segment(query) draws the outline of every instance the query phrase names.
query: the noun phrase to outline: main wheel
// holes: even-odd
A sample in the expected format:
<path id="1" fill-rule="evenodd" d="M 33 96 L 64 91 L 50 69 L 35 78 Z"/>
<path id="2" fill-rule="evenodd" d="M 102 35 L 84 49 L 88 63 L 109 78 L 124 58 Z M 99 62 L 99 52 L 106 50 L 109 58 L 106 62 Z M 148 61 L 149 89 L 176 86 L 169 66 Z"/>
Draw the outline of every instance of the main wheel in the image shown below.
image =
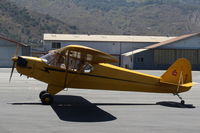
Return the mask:
<path id="1" fill-rule="evenodd" d="M 40 92 L 39 97 L 41 100 L 42 96 L 43 95 L 48 92 L 45 90 L 44 90 Z"/>
<path id="2" fill-rule="evenodd" d="M 54 100 L 52 95 L 48 93 L 44 93 L 41 98 L 41 101 L 43 105 L 51 105 L 52 104 Z"/>
<path id="3" fill-rule="evenodd" d="M 183 100 L 181 100 L 181 104 L 184 105 L 185 103 L 185 101 Z"/>

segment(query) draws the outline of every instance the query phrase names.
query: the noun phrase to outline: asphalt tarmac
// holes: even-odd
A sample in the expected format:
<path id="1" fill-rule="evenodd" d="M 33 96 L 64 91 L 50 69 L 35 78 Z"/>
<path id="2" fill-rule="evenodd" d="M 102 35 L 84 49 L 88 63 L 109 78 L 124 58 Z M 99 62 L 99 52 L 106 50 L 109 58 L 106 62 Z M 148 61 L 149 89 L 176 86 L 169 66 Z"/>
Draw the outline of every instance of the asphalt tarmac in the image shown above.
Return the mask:
<path id="1" fill-rule="evenodd" d="M 42 90 L 46 89 L 47 85 L 43 83 L 30 78 L 29 80 L 24 76 L 20 77 L 18 73 L 14 73 L 11 83 L 9 83 L 10 69 L 1 69 L 0 70 L 0 133 L 59 133 L 63 132 L 68 133 L 179 133 L 177 132 L 186 133 L 200 133 L 200 84 L 198 84 L 192 88 L 189 92 L 183 93 L 181 95 L 186 102 L 186 105 L 179 104 L 180 100 L 171 94 L 161 94 L 147 93 L 131 92 L 109 91 L 92 90 L 70 89 L 63 91 L 56 96 L 55 97 L 55 103 L 51 106 L 41 105 L 38 95 Z M 200 72 L 196 71 L 192 73 L 194 82 L 200 82 Z M 164 71 L 157 71 L 140 71 L 142 72 L 152 74 L 157 76 L 161 75 Z"/>

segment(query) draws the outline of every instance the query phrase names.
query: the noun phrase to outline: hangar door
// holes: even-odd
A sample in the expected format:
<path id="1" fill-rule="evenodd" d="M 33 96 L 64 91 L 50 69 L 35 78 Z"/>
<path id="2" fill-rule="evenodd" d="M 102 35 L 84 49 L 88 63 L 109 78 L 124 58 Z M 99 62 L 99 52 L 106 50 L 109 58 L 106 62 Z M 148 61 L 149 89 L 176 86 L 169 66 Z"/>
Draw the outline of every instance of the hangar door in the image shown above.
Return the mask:
<path id="1" fill-rule="evenodd" d="M 172 64 L 176 59 L 181 58 L 186 58 L 190 61 L 192 65 L 195 65 L 200 64 L 200 50 L 184 49 L 155 49 L 154 52 L 154 64 L 157 65 L 165 65 Z"/>
<path id="2" fill-rule="evenodd" d="M 0 53 L 0 67 L 11 67 L 12 65 L 12 60 L 11 59 L 13 55 L 14 55 L 16 51 L 16 47 L 14 46 L 7 46 L 3 47 L 4 46 L 0 47 L 1 52 Z M 19 52 L 20 54 L 21 51 L 21 47 Z"/>

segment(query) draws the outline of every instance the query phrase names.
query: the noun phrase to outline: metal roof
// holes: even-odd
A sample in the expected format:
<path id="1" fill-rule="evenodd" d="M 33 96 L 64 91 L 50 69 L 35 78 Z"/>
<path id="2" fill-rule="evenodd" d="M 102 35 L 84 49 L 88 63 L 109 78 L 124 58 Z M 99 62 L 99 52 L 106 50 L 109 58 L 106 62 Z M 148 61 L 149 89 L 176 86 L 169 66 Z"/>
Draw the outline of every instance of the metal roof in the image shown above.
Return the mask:
<path id="1" fill-rule="evenodd" d="M 43 37 L 43 40 L 46 41 L 82 41 L 99 42 L 153 42 L 162 42 L 171 39 L 176 37 L 159 36 L 130 36 L 132 35 L 127 36 L 121 35 L 94 35 L 76 34 L 51 34 L 45 33 Z"/>
<path id="2" fill-rule="evenodd" d="M 142 48 L 132 51 L 122 54 L 122 55 L 127 56 L 128 56 L 138 53 L 151 49 L 159 47 L 165 45 L 171 44 L 171 43 L 179 41 L 184 39 L 198 35 L 200 35 L 200 33 L 194 33 L 192 34 L 188 34 L 176 37 L 162 42 L 151 45 L 146 47 Z"/>
<path id="3" fill-rule="evenodd" d="M 25 44 L 21 43 L 14 40 L 12 40 L 2 36 L 0 36 L 0 39 L 2 39 L 13 43 L 17 45 L 24 46 L 28 46 Z"/>

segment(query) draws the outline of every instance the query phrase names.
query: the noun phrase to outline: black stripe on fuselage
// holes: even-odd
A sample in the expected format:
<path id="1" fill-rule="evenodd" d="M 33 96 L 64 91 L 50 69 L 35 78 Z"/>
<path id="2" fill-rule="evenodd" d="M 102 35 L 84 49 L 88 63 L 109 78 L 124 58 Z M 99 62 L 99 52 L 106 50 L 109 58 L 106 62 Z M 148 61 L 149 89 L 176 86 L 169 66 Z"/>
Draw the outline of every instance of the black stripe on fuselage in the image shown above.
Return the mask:
<path id="1" fill-rule="evenodd" d="M 67 72 L 73 74 L 77 74 L 81 75 L 90 76 L 94 77 L 101 78 L 109 79 L 122 81 L 131 82 L 142 84 L 154 85 L 159 86 L 155 84 L 153 84 L 142 82 L 135 81 L 129 80 L 121 79 L 110 77 L 103 76 L 90 74 L 85 73 L 81 73 L 73 71 L 69 71 L 69 69 Z M 44 69 L 41 69 L 42 71 L 50 73 L 48 72 L 50 71 L 65 72 L 67 71 L 66 70 L 58 69 L 54 68 L 44 67 Z"/>
<path id="2" fill-rule="evenodd" d="M 62 72 L 67 72 L 65 70 L 59 69 L 54 68 L 44 67 L 45 68 L 40 70 L 42 71 L 50 73 L 49 72 L 49 71 L 53 71 Z"/>
<path id="3" fill-rule="evenodd" d="M 122 81 L 131 82 L 143 84 L 155 85 L 156 84 L 152 84 L 143 82 L 134 81 L 130 80 L 121 79 L 110 77 L 103 76 L 90 74 L 84 73 L 79 73 L 74 71 L 70 71 L 68 70 L 67 72 L 73 74 L 77 74 L 82 75 L 95 77 L 109 79 Z M 64 70 L 52 68 L 46 67 L 43 68 L 45 69 L 41 71 L 48 72 L 49 74 L 49 71 L 66 72 L 67 71 Z"/>
<path id="4" fill-rule="evenodd" d="M 154 85 L 156 84 L 152 84 L 143 82 L 134 81 L 130 80 L 121 79 L 110 77 L 103 76 L 95 75 L 84 73 L 79 73 L 68 71 L 70 73 L 74 74 L 78 74 L 82 75 L 95 77 L 109 79 L 123 81 L 130 82 L 134 83 L 132 82 L 142 84 Z"/>
<path id="5" fill-rule="evenodd" d="M 119 79 L 110 77 L 95 75 L 85 73 L 81 73 L 70 71 L 68 69 L 68 73 L 75 74 L 83 75 L 96 77 L 101 78 L 111 79 L 116 80 L 125 81 L 132 82 L 134 81 Z M 46 67 L 45 66 L 43 70 L 42 68 L 42 71 L 50 73 L 49 72 L 49 71 L 53 71 L 62 72 L 67 72 L 64 70 L 58 69 Z"/>

